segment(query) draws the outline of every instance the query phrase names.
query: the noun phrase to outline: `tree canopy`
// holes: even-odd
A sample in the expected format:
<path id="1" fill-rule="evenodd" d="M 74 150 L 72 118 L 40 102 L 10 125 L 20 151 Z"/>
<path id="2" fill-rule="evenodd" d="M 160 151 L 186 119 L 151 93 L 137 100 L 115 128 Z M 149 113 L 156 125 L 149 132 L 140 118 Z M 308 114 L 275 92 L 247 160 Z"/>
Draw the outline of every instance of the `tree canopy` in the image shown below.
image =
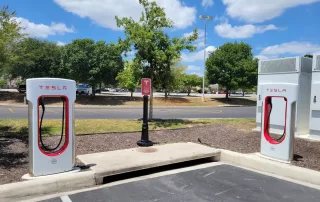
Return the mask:
<path id="1" fill-rule="evenodd" d="M 121 47 L 125 52 L 130 51 L 133 47 L 136 51 L 136 58 L 141 64 L 143 75 L 152 79 L 152 88 L 160 85 L 168 81 L 163 79 L 169 74 L 171 64 L 173 60 L 180 57 L 180 52 L 185 49 L 191 50 L 191 51 L 196 49 L 192 46 L 192 42 L 196 40 L 198 36 L 196 29 L 191 36 L 184 38 L 179 38 L 177 37 L 170 39 L 169 35 L 164 33 L 163 29 L 172 27 L 173 23 L 166 15 L 164 8 L 159 7 L 155 2 L 150 2 L 147 0 L 139 0 L 139 2 L 143 7 L 143 11 L 139 21 L 134 21 L 132 17 L 129 18 L 125 17 L 123 18 L 115 17 L 118 27 L 124 28 L 125 35 L 125 39 L 119 39 L 118 42 Z M 150 99 L 150 110 L 149 119 L 152 119 L 153 113 L 153 90 Z"/>
<path id="2" fill-rule="evenodd" d="M 0 11 L 0 73 L 4 73 L 4 67 L 6 66 L 6 62 L 8 62 L 9 57 L 12 44 L 14 42 L 18 39 L 19 39 L 23 36 L 20 32 L 21 28 L 18 22 L 14 19 L 16 11 L 10 12 L 8 6 L 4 6 Z"/>
<path id="3" fill-rule="evenodd" d="M 23 79 L 39 77 L 58 77 L 67 78 L 67 76 L 63 70 L 61 64 L 61 48 L 54 43 L 31 38 L 27 38 L 20 41 L 16 44 L 14 46 L 10 60 L 9 66 L 8 73 L 10 73 L 11 77 L 15 78 L 19 76 Z"/>
<path id="4" fill-rule="evenodd" d="M 304 57 L 313 58 L 313 55 L 309 54 L 305 54 Z"/>
<path id="5" fill-rule="evenodd" d="M 185 74 L 183 77 L 183 83 L 186 90 L 187 90 L 188 96 L 190 95 L 192 88 L 199 86 L 201 86 L 202 82 L 201 76 L 200 78 L 198 75 L 194 74 Z"/>
<path id="6" fill-rule="evenodd" d="M 215 52 L 211 53 L 209 57 L 206 62 L 207 78 L 212 83 L 217 83 L 225 87 L 227 91 L 226 98 L 228 98 L 228 91 L 239 88 L 245 88 L 252 87 L 257 84 L 257 70 L 258 60 L 253 58 L 252 49 L 250 45 L 242 42 L 240 43 L 237 42 L 233 43 L 229 42 L 219 47 Z"/>
<path id="7" fill-rule="evenodd" d="M 132 97 L 134 92 L 140 82 L 141 76 L 139 73 L 139 69 L 137 68 L 137 64 L 133 61 L 127 61 L 124 66 L 124 70 L 118 73 L 116 79 L 119 83 L 120 87 L 127 89 L 131 92 L 131 99 Z"/>
<path id="8" fill-rule="evenodd" d="M 71 42 L 64 47 L 63 62 L 64 67 L 69 70 L 69 77 L 77 81 L 89 83 L 93 87 L 93 94 L 97 85 L 103 82 L 105 85 L 114 83 L 118 72 L 123 69 L 123 63 L 120 49 L 116 45 L 112 44 L 107 44 L 103 41 L 99 41 L 95 43 L 92 39 L 76 39 Z"/>

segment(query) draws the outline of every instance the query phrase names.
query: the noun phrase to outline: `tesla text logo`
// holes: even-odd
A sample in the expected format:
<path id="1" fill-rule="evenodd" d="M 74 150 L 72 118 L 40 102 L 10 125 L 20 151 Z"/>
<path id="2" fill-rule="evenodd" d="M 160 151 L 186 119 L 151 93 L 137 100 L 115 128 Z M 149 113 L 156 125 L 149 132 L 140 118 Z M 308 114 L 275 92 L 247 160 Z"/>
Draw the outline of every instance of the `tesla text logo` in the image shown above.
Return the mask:
<path id="1" fill-rule="evenodd" d="M 267 91 L 270 92 L 287 92 L 286 89 L 275 89 L 271 88 L 270 90 L 268 87 Z"/>
<path id="2" fill-rule="evenodd" d="M 141 80 L 142 86 L 142 95 L 150 95 L 151 91 L 151 79 L 147 78 L 142 78 L 142 82 Z"/>
<path id="3" fill-rule="evenodd" d="M 43 89 L 48 90 L 67 90 L 67 86 L 58 86 L 52 85 L 54 86 L 45 85 L 47 86 L 39 85 L 39 87 L 42 91 Z"/>

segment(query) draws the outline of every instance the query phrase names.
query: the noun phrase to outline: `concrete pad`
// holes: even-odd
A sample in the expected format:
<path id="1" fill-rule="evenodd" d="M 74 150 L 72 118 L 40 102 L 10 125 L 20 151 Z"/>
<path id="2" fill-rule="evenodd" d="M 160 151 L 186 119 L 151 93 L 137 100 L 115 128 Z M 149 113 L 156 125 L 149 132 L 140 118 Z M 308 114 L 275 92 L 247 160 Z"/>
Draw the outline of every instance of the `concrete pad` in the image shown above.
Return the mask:
<path id="1" fill-rule="evenodd" d="M 296 180 L 303 182 L 312 184 L 316 185 L 320 185 L 320 172 L 313 170 L 292 165 L 291 164 L 281 163 L 277 161 L 261 157 L 255 153 L 253 154 L 244 154 L 226 150 L 221 149 L 220 159 L 215 159 L 224 162 L 229 163 L 233 165 L 249 168 L 254 170 L 272 174 Z"/>
<path id="2" fill-rule="evenodd" d="M 320 137 L 315 135 L 306 134 L 304 135 L 298 135 L 295 137 L 299 139 L 303 139 L 313 142 L 320 142 Z"/>
<path id="3" fill-rule="evenodd" d="M 94 172 L 90 170 L 84 171 L 73 173 L 66 173 L 59 175 L 58 174 L 50 176 L 38 178 L 36 179 L 19 182 L 0 185 L 0 201 L 17 201 L 20 199 L 24 199 L 27 197 L 32 197 L 39 196 L 47 194 L 52 194 L 57 192 L 68 191 L 90 187 L 95 185 Z"/>
<path id="4" fill-rule="evenodd" d="M 219 156 L 220 152 L 219 150 L 198 144 L 187 142 L 189 143 L 178 143 L 162 145 L 145 148 L 136 148 L 106 152 L 81 155 L 77 157 L 80 161 L 87 165 L 89 164 L 94 165 L 90 168 L 95 172 L 96 184 L 103 184 L 103 177 L 124 173 L 167 165 L 172 164 L 188 161 L 199 159 Z"/>

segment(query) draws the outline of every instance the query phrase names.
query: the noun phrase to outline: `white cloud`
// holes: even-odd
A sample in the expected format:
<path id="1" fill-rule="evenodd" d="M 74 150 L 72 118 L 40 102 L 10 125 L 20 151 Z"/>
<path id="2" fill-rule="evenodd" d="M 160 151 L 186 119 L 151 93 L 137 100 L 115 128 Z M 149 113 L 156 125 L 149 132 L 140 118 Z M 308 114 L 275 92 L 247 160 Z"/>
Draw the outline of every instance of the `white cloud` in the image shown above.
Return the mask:
<path id="1" fill-rule="evenodd" d="M 271 46 L 264 48 L 261 52 L 262 55 L 271 55 L 290 54 L 297 54 L 297 55 L 309 53 L 314 53 L 320 51 L 320 44 L 314 44 L 307 42 L 298 42 L 294 41 L 292 42 L 284 43 L 277 45 Z"/>
<path id="2" fill-rule="evenodd" d="M 281 15 L 286 9 L 292 8 L 300 5 L 304 5 L 311 4 L 316 2 L 320 2 L 320 0 L 222 0 L 224 4 L 227 8 L 226 9 L 228 15 L 234 18 L 254 23 L 263 22 L 267 20 L 270 20 Z"/>
<path id="3" fill-rule="evenodd" d="M 228 18 L 224 16 L 215 16 L 214 21 L 228 22 Z"/>
<path id="4" fill-rule="evenodd" d="M 257 59 L 262 60 L 273 59 L 278 58 L 278 56 L 276 55 L 257 55 L 253 58 L 259 58 Z"/>
<path id="5" fill-rule="evenodd" d="M 212 7 L 214 4 L 213 0 L 202 0 L 202 4 L 201 2 L 202 7 L 209 8 L 207 7 Z"/>
<path id="6" fill-rule="evenodd" d="M 187 53 L 189 54 L 182 53 L 182 61 L 184 62 L 188 62 L 203 61 L 204 59 L 204 49 L 196 52 Z M 216 50 L 216 47 L 212 46 L 208 46 L 206 49 L 206 56 L 207 58 L 210 53 L 211 52 L 212 52 Z"/>
<path id="7" fill-rule="evenodd" d="M 198 48 L 202 48 L 206 46 L 205 45 L 204 41 L 201 41 L 197 43 L 194 45 Z"/>
<path id="8" fill-rule="evenodd" d="M 264 32 L 272 30 L 278 30 L 279 28 L 272 24 L 260 26 L 257 26 L 250 24 L 239 26 L 233 26 L 227 22 L 223 22 L 223 23 L 216 25 L 214 29 L 215 29 L 215 31 L 220 37 L 225 38 L 237 39 L 250 38 L 254 36 L 252 35 L 259 34 L 264 33 Z"/>
<path id="9" fill-rule="evenodd" d="M 142 11 L 142 7 L 137 0 L 54 0 L 57 4 L 66 10 L 74 14 L 78 15 L 82 18 L 89 18 L 95 23 L 101 26 L 115 30 L 120 30 L 116 25 L 115 16 L 122 17 L 131 17 L 135 20 L 139 20 Z M 159 6 L 164 8 L 167 15 L 174 23 L 176 28 L 185 28 L 195 23 L 196 19 L 196 8 L 187 6 L 179 0 L 155 0 Z"/>
<path id="10" fill-rule="evenodd" d="M 320 44 L 314 44 L 307 42 L 301 42 L 291 41 L 293 42 L 289 42 L 271 46 L 269 46 L 263 49 L 257 57 L 263 59 L 269 59 L 276 58 L 282 55 L 286 54 L 293 55 L 297 55 L 297 56 L 306 54 L 308 53 L 313 54 L 319 52 L 320 54 Z"/>
<path id="11" fill-rule="evenodd" d="M 131 51 L 130 51 L 126 53 L 127 57 L 134 56 L 136 52 L 133 50 Z M 123 55 L 124 57 L 124 52 Z"/>
<path id="12" fill-rule="evenodd" d="M 27 34 L 31 35 L 30 36 L 42 38 L 46 38 L 51 35 L 62 35 L 66 33 L 71 33 L 75 32 L 74 28 L 69 28 L 65 25 L 66 24 L 53 22 L 49 25 L 41 24 L 37 24 L 33 22 L 31 22 L 27 19 L 19 17 L 16 17 L 15 20 L 20 23 L 20 24 L 24 29 L 20 32 Z"/>
<path id="13" fill-rule="evenodd" d="M 59 41 L 56 43 L 58 46 L 65 46 L 66 44 L 66 43 Z"/>
<path id="14" fill-rule="evenodd" d="M 192 71 L 199 71 L 200 69 L 200 67 L 192 65 L 188 65 L 188 66 L 187 70 Z"/>

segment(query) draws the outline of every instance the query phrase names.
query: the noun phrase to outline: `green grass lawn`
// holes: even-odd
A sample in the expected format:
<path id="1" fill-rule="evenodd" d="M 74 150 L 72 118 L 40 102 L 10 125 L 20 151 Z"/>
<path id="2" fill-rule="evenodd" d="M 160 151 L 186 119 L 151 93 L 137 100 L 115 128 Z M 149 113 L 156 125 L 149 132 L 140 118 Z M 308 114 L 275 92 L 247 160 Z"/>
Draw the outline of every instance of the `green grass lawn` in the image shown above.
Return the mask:
<path id="1" fill-rule="evenodd" d="M 99 133 L 122 132 L 128 132 L 141 131 L 142 125 L 142 121 L 132 120 L 107 120 L 75 120 L 75 134 L 94 134 Z M 189 120 L 173 119 L 149 122 L 149 130 L 179 129 L 197 126 L 215 124 L 223 124 L 230 125 L 237 128 L 246 130 L 250 130 L 255 127 L 255 119 L 250 119 L 242 118 L 240 119 L 205 119 Z M 0 119 L 0 135 L 28 135 L 28 123 L 27 119 Z M 42 125 L 43 135 L 60 135 L 61 131 L 61 120 L 44 120 Z"/>

